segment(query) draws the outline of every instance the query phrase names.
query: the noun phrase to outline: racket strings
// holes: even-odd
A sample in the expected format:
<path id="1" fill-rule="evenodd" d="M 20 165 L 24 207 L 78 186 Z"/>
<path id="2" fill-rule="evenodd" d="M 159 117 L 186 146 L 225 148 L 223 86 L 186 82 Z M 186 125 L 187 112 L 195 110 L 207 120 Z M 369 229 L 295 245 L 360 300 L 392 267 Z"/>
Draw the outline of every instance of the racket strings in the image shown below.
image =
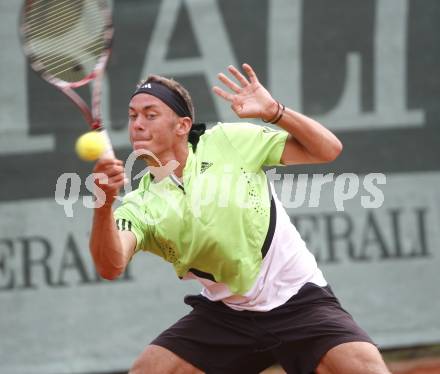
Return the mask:
<path id="1" fill-rule="evenodd" d="M 80 12 L 81 8 L 84 4 L 80 1 L 73 1 L 65 0 L 58 3 L 57 2 L 57 6 L 52 6 L 51 10 L 45 11 L 48 5 L 49 5 L 47 1 L 45 2 L 42 1 L 33 3 L 34 4 L 28 12 L 26 16 L 26 24 L 36 28 L 42 25 L 46 26 L 52 16 L 56 16 L 62 13 L 64 18 L 72 15 L 72 12 L 76 17 Z M 59 23 L 57 22 L 53 22 L 49 25 L 53 28 Z M 47 31 L 50 31 L 50 28 L 46 28 Z M 39 2 L 43 5 L 38 6 Z M 60 23 L 63 19 L 59 18 Z M 75 9 L 75 4 L 77 6 Z"/>
<path id="2" fill-rule="evenodd" d="M 84 53 L 80 55 L 75 55 L 75 59 L 83 61 L 96 60 L 98 53 L 104 49 L 105 45 L 104 41 L 101 39 L 95 39 L 95 42 L 90 41 L 86 48 L 83 47 Z M 47 57 L 41 57 L 40 62 L 46 65 L 52 65 L 57 64 L 61 66 L 65 64 L 64 60 L 65 61 L 71 59 L 71 57 L 63 57 L 61 58 L 57 55 L 53 54 L 53 52 L 57 52 L 59 48 L 53 48 L 51 49 L 49 48 L 45 50 L 40 52 L 40 55 L 43 56 L 47 55 Z M 85 56 L 89 56 L 89 58 L 84 59 Z"/>
<path id="3" fill-rule="evenodd" d="M 92 71 L 98 61 L 101 54 L 107 47 L 105 36 L 106 24 L 96 0 L 88 0 L 74 1 L 70 0 L 51 2 L 47 0 L 36 1 L 26 15 L 24 31 L 32 59 L 39 64 L 42 70 L 61 79 L 69 81 L 81 80 L 87 73 Z"/>
<path id="4" fill-rule="evenodd" d="M 82 56 L 86 56 L 88 54 L 84 54 L 84 55 L 78 57 L 78 60 L 81 61 L 81 65 L 77 64 L 79 63 L 74 63 L 75 66 L 72 67 L 72 61 L 71 59 L 70 61 L 68 57 L 66 57 L 61 60 L 64 60 L 64 65 L 60 64 L 48 69 L 47 70 L 48 73 L 54 73 L 57 75 L 62 75 L 62 74 L 71 70 L 74 69 L 76 73 L 80 73 L 86 63 L 90 61 L 96 61 L 96 57 L 86 58 L 82 58 Z M 99 45 L 101 46 L 94 51 L 102 51 L 102 44 Z M 89 69 L 93 71 L 93 68 Z"/>
<path id="5" fill-rule="evenodd" d="M 26 26 L 27 30 L 26 35 L 29 40 L 34 40 L 43 37 L 50 39 L 54 39 L 54 34 L 66 34 L 69 29 L 77 22 L 83 8 L 81 3 L 75 2 L 80 5 L 76 8 L 70 7 L 70 12 L 64 12 L 63 9 L 58 9 L 57 13 L 54 17 L 48 18 L 46 14 L 39 23 L 27 23 Z M 83 13 L 87 15 L 87 22 L 88 26 L 95 26 L 94 29 L 101 27 L 104 23 L 100 15 L 93 6 L 92 2 L 88 1 L 89 9 L 85 8 Z M 77 34 L 72 33 L 66 35 L 70 41 L 76 40 Z M 84 37 L 88 35 L 83 31 Z"/>
<path id="6" fill-rule="evenodd" d="M 57 10 L 55 15 L 54 11 L 42 15 L 38 21 L 33 23 L 26 20 L 27 34 L 28 38 L 53 37 L 54 35 L 66 33 L 76 22 L 80 17 L 82 13 L 86 14 L 88 18 L 91 18 L 93 14 L 96 18 L 92 21 L 99 21 L 101 19 L 100 14 L 96 11 L 96 7 L 92 8 L 94 4 L 92 2 L 88 1 L 84 7 L 84 3 L 77 3 L 78 5 L 75 9 L 70 3 L 68 8 L 64 7 Z M 87 22 L 92 26 L 93 22 Z"/>

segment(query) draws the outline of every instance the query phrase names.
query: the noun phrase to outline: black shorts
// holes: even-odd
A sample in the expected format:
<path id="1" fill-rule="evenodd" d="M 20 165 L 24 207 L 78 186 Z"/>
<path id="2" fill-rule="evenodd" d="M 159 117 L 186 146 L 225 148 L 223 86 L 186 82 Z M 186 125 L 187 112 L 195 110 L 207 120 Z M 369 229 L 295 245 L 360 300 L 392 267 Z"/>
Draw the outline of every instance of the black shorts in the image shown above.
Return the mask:
<path id="1" fill-rule="evenodd" d="M 232 373 L 248 374 L 258 373 L 277 362 L 290 374 L 309 374 L 314 372 L 322 356 L 330 349 L 342 343 L 355 341 L 372 342 L 368 335 L 358 326 L 349 313 L 343 309 L 329 286 L 321 287 L 307 282 L 299 292 L 284 304 L 268 312 L 242 311 L 234 311 L 221 302 L 213 302 L 200 295 L 184 297 L 185 303 L 192 306 L 193 310 L 161 334 L 151 343 L 168 349 L 198 368 L 209 374 L 225 374 Z"/>

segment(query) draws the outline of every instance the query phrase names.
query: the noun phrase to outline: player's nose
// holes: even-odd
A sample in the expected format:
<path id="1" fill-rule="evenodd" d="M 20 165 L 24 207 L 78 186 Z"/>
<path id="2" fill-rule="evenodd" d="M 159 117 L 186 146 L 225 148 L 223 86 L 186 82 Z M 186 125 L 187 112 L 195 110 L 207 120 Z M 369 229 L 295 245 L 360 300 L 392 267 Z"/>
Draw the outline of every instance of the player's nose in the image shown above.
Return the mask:
<path id="1" fill-rule="evenodd" d="M 145 132 L 147 129 L 146 121 L 144 117 L 139 115 L 139 116 L 135 117 L 137 118 L 132 122 L 132 126 L 135 131 L 141 132 Z"/>

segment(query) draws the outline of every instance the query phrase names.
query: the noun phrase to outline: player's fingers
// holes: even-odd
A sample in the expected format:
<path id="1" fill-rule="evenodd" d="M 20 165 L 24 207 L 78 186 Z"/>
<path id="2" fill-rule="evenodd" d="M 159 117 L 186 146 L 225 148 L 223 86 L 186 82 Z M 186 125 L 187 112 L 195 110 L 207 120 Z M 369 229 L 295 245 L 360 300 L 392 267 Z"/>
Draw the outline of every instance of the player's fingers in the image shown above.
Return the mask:
<path id="1" fill-rule="evenodd" d="M 108 162 L 104 163 L 100 163 L 95 165 L 94 172 L 111 173 L 109 172 L 115 171 L 113 170 L 119 171 L 123 170 L 123 166 L 122 162 Z"/>
<path id="2" fill-rule="evenodd" d="M 218 76 L 219 80 L 233 91 L 237 93 L 241 92 L 240 91 L 240 87 L 237 84 L 230 80 L 227 76 L 222 73 L 219 73 Z"/>
<path id="3" fill-rule="evenodd" d="M 245 63 L 242 66 L 244 71 L 246 72 L 247 76 L 248 76 L 251 83 L 257 83 L 259 82 L 257 76 L 255 72 L 249 64 Z"/>
<path id="4" fill-rule="evenodd" d="M 114 166 L 122 166 L 123 164 L 124 163 L 120 160 L 116 159 L 98 159 L 94 167 L 93 172 L 105 172 L 103 171 Z"/>
<path id="5" fill-rule="evenodd" d="M 104 191 L 104 192 L 107 196 L 117 194 L 120 190 L 124 184 L 124 178 L 119 176 L 109 178 L 105 181 L 100 182 L 102 183 L 97 183 L 97 187 Z"/>
<path id="6" fill-rule="evenodd" d="M 241 72 L 237 70 L 234 66 L 230 65 L 228 68 L 228 69 L 235 78 L 239 81 L 243 88 L 244 87 L 250 84 L 249 83 L 247 79 L 243 76 Z"/>
<path id="7" fill-rule="evenodd" d="M 97 160 L 96 165 L 107 166 L 107 165 L 118 164 L 122 164 L 122 161 L 114 158 L 101 158 Z"/>
<path id="8" fill-rule="evenodd" d="M 119 193 L 120 189 L 122 188 L 124 184 L 123 179 L 119 179 L 117 180 L 113 180 L 109 181 L 109 184 L 105 186 L 100 186 L 108 196 L 114 194 Z"/>
<path id="9" fill-rule="evenodd" d="M 233 100 L 234 95 L 229 93 L 228 93 L 220 88 L 216 86 L 213 87 L 213 92 L 219 96 L 223 98 L 228 101 L 232 102 Z"/>
<path id="10" fill-rule="evenodd" d="M 104 172 L 108 177 L 112 177 L 116 175 L 124 174 L 124 168 L 121 166 L 111 166 L 111 167 L 105 170 Z"/>
<path id="11" fill-rule="evenodd" d="M 109 185 L 113 187 L 121 187 L 124 183 L 125 176 L 123 175 L 117 175 L 110 178 L 109 179 Z"/>
<path id="12" fill-rule="evenodd" d="M 93 174 L 95 182 L 95 183 L 100 184 L 106 184 L 109 179 L 119 175 L 123 176 L 125 175 L 124 171 L 122 167 L 117 167 L 119 168 L 111 168 L 98 172 L 94 172 Z"/>

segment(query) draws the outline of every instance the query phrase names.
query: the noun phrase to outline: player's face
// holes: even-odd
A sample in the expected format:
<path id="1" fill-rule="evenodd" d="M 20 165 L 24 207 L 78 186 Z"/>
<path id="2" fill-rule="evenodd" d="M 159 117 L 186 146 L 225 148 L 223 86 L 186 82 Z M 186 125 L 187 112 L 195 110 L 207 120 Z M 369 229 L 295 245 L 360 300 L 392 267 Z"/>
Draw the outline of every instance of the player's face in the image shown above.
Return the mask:
<path id="1" fill-rule="evenodd" d="M 178 119 L 177 114 L 158 98 L 145 93 L 141 93 L 133 97 L 129 105 L 129 126 L 130 140 L 134 150 L 145 149 L 153 153 L 157 158 L 172 149 L 177 139 L 175 130 Z"/>

